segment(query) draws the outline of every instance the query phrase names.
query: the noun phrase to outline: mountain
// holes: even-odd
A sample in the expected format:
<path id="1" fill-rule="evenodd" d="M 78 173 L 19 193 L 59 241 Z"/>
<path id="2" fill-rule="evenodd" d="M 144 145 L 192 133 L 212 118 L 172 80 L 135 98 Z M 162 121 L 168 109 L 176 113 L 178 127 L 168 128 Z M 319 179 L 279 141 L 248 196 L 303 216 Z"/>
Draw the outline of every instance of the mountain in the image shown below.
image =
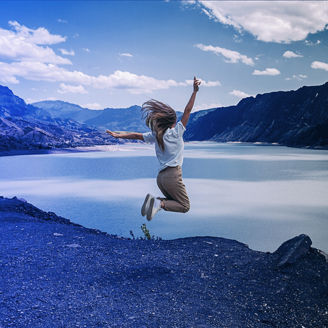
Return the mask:
<path id="1" fill-rule="evenodd" d="M 142 116 L 141 107 L 136 105 L 125 108 L 106 108 L 102 110 L 91 110 L 71 103 L 55 100 L 57 101 L 44 101 L 33 103 L 32 105 L 46 112 L 53 118 L 71 119 L 81 123 L 84 123 L 90 126 L 96 127 L 99 131 L 104 131 L 108 129 L 115 131 L 132 131 L 145 132 L 149 130 L 146 126 Z M 178 119 L 182 116 L 182 112 L 177 112 Z"/>
<path id="2" fill-rule="evenodd" d="M 84 122 L 89 125 L 96 126 L 101 129 L 122 130 L 132 131 L 145 132 L 149 130 L 145 124 L 145 122 L 142 118 L 141 107 L 136 105 L 128 108 L 107 108 L 102 111 L 99 115 Z"/>
<path id="3" fill-rule="evenodd" d="M 36 107 L 32 105 L 27 105 L 24 100 L 18 97 L 7 87 L 0 86 L 0 151 L 18 149 L 45 149 L 82 146 L 89 146 L 99 144 L 110 144 L 117 143 L 117 140 L 104 133 L 100 133 L 99 131 L 84 124 L 68 119 L 52 118 L 47 111 Z"/>
<path id="4" fill-rule="evenodd" d="M 328 147 L 328 83 L 318 86 L 305 86 L 295 91 L 275 92 L 261 94 L 243 99 L 235 106 L 216 108 L 192 113 L 185 135 L 185 141 L 208 140 L 223 142 L 233 141 L 278 143 L 284 145 L 300 147 Z M 143 132 L 148 130 L 142 118 L 139 106 L 132 106 L 128 108 L 108 108 L 96 111 L 61 101 L 46 101 L 27 105 L 24 100 L 14 95 L 9 88 L 0 85 L 0 150 L 73 147 L 117 143 L 118 141 L 103 133 L 104 129 L 137 131 Z M 182 112 L 177 112 L 178 119 L 182 117 Z"/>
<path id="5" fill-rule="evenodd" d="M 70 103 L 56 100 L 58 101 L 43 101 L 35 103 L 32 105 L 49 113 L 52 118 L 57 118 L 70 119 L 95 127 L 99 130 L 103 131 L 107 129 L 115 130 L 122 130 L 144 132 L 148 131 L 141 114 L 141 107 L 136 105 L 126 108 L 106 108 L 103 110 L 92 110 Z"/>
<path id="6" fill-rule="evenodd" d="M 78 105 L 58 100 L 53 101 L 42 101 L 33 103 L 32 105 L 47 112 L 52 118 L 71 119 L 81 123 L 84 123 L 86 120 L 91 119 L 100 114 L 96 110 L 92 110 L 82 107 Z"/>
<path id="7" fill-rule="evenodd" d="M 33 117 L 37 116 L 41 119 L 46 119 L 50 115 L 45 111 L 26 104 L 24 100 L 13 94 L 13 93 L 8 87 L 0 85 L 0 116 L 5 117 L 9 117 L 13 116 L 18 117 Z"/>
<path id="8" fill-rule="evenodd" d="M 250 97 L 243 99 L 235 106 L 223 107 L 208 111 L 199 116 L 197 112 L 192 114 L 188 128 L 185 134 L 185 139 L 189 141 L 194 140 L 211 140 L 221 142 L 233 141 L 250 142 L 260 142 L 277 143 L 290 146 L 302 146 L 317 147 L 328 146 L 328 82 L 323 85 L 317 86 L 305 86 L 295 91 L 275 92 L 260 94 L 255 97 Z"/>

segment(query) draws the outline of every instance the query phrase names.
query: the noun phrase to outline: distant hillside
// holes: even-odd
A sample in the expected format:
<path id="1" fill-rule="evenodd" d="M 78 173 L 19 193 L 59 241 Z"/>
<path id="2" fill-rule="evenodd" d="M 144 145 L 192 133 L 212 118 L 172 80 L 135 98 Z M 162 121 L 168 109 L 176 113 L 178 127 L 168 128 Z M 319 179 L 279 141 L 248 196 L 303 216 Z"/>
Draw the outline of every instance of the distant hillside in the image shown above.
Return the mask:
<path id="1" fill-rule="evenodd" d="M 47 111 L 30 105 L 27 105 L 24 100 L 14 95 L 10 89 L 0 85 L 0 151 L 19 149 L 45 149 L 82 146 L 89 146 L 99 144 L 110 144 L 117 143 L 117 140 L 107 135 L 85 125 L 72 120 L 56 118 L 52 118 Z"/>
<path id="2" fill-rule="evenodd" d="M 58 100 L 53 101 L 42 101 L 33 103 L 32 105 L 45 111 L 53 118 L 72 119 L 81 123 L 84 123 L 86 120 L 91 119 L 100 114 L 96 110 L 92 110 L 82 107 L 78 105 Z"/>
<path id="3" fill-rule="evenodd" d="M 102 111 L 99 111 L 99 115 L 95 117 L 85 121 L 86 124 L 96 126 L 101 129 L 123 130 L 132 131 L 145 132 L 149 130 L 146 126 L 145 122 L 142 118 L 141 107 L 136 105 L 128 108 L 107 108 Z"/>
<path id="4" fill-rule="evenodd" d="M 122 131 L 123 130 L 130 131 L 145 132 L 149 130 L 146 126 L 144 121 L 142 118 L 141 107 L 136 105 L 125 108 L 106 108 L 103 110 L 92 110 L 78 106 L 78 105 L 56 100 L 57 101 L 44 101 L 33 103 L 32 105 L 48 113 L 53 118 L 71 119 L 81 123 L 84 123 L 90 126 L 96 127 L 99 131 L 104 131 L 107 129 Z M 179 119 L 182 114 L 181 112 L 176 112 Z"/>
<path id="5" fill-rule="evenodd" d="M 236 106 L 224 107 L 209 111 L 199 117 L 199 113 L 193 113 L 185 135 L 185 140 L 211 140 L 221 142 L 233 141 L 252 142 L 260 142 L 277 143 L 292 146 L 304 146 L 317 147 L 328 146 L 328 82 L 320 86 L 303 87 L 295 91 L 279 92 L 273 92 L 242 99 Z"/>
<path id="6" fill-rule="evenodd" d="M 93 126 L 102 131 L 107 129 L 116 130 L 121 130 L 145 132 L 148 130 L 141 116 L 141 107 L 136 105 L 126 108 L 107 108 L 103 110 L 92 110 L 85 108 L 83 108 L 77 105 L 61 101 L 40 101 L 42 102 L 33 103 L 33 106 L 37 107 L 49 113 L 52 118 L 58 118 L 71 119 L 81 123 L 84 123 L 90 126 Z"/>

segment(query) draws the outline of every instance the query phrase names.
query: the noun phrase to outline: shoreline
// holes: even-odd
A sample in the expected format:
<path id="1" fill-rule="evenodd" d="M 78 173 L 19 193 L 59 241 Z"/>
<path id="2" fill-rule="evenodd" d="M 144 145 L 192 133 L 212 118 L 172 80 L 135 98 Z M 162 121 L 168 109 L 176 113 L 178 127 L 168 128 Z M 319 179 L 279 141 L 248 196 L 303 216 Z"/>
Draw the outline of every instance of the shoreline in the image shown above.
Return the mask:
<path id="1" fill-rule="evenodd" d="M 26 150 L 18 150 L 0 151 L 0 157 L 10 156 L 31 155 L 54 154 L 75 153 L 90 152 L 105 151 L 107 150 L 103 150 L 96 148 L 99 147 L 115 147 L 120 146 L 123 144 L 119 144 L 117 145 L 107 145 L 87 146 L 83 147 L 63 148 L 44 149 Z"/>
<path id="2" fill-rule="evenodd" d="M 125 145 L 141 144 L 141 142 L 126 142 L 122 144 L 105 145 L 81 146 L 69 148 L 63 148 L 41 149 L 23 149 L 0 151 L 0 157 L 10 156 L 31 155 L 54 154 L 77 153 L 86 152 L 111 151 L 109 150 L 116 151 L 110 148 L 116 148 Z M 328 146 L 320 147 L 308 147 L 310 146 L 297 147 L 279 144 L 277 143 L 255 142 L 242 142 L 238 141 L 218 142 L 210 140 L 204 141 L 188 141 L 184 144 L 201 143 L 228 144 L 262 146 L 282 147 L 302 149 L 311 150 L 328 150 Z"/>

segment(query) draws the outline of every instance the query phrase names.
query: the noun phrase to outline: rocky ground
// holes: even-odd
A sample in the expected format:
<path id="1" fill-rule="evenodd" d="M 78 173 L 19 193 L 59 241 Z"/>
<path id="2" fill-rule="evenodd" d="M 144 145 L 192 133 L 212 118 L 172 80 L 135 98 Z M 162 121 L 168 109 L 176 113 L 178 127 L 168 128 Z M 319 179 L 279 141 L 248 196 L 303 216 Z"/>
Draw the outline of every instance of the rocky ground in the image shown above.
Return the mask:
<path id="1" fill-rule="evenodd" d="M 249 249 L 246 245 L 233 240 L 210 237 L 200 237 L 170 240 L 129 240 L 79 226 L 50 212 L 44 212 L 21 200 L 0 198 L 0 327 L 53 327 L 155 327 L 229 327 L 233 328 L 262 327 L 328 327 L 328 266 L 324 254 L 312 247 L 309 237 L 302 235 L 285 243 L 275 253 L 264 253 Z"/>

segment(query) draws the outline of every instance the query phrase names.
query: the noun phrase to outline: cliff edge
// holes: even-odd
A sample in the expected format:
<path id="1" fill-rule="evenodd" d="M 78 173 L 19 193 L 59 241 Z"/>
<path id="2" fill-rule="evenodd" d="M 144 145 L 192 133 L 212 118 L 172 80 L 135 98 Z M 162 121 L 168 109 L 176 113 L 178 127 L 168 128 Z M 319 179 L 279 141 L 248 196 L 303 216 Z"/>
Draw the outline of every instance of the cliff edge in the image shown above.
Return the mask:
<path id="1" fill-rule="evenodd" d="M 44 212 L 23 200 L 0 197 L 0 327 L 162 327 L 328 327 L 328 267 L 325 256 L 319 251 L 311 247 L 311 241 L 308 236 L 300 235 L 284 243 L 273 254 L 251 250 L 245 244 L 232 240 L 213 237 L 199 237 L 170 240 L 130 240 L 82 227 L 51 212 Z"/>

